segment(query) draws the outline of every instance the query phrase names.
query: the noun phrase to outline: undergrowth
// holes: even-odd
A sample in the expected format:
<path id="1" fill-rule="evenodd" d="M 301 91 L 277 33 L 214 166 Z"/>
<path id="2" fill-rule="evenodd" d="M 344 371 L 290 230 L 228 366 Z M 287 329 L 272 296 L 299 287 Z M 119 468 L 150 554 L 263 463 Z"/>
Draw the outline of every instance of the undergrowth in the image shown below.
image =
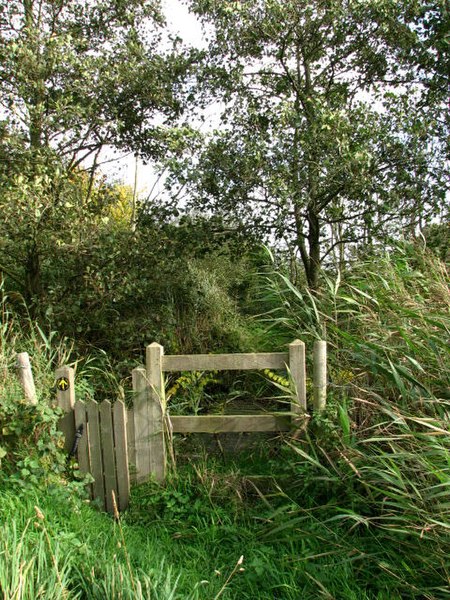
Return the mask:
<path id="1" fill-rule="evenodd" d="M 291 600 L 321 598 L 358 600 L 443 599 L 449 597 L 450 557 L 450 408 L 449 377 L 450 299 L 447 273 L 439 262 L 409 245 L 361 264 L 339 277 L 326 279 L 323 293 L 313 295 L 297 288 L 277 272 L 264 275 L 264 305 L 270 309 L 259 319 L 267 326 L 266 335 L 273 348 L 299 337 L 309 346 L 313 339 L 326 337 L 329 345 L 329 389 L 327 410 L 313 417 L 307 431 L 295 439 L 288 437 L 257 451 L 249 449 L 232 460 L 208 456 L 197 462 L 182 461 L 164 486 L 151 483 L 134 487 L 129 510 L 115 520 L 97 512 L 83 496 L 82 483 L 64 471 L 55 424 L 58 416 L 49 406 L 56 349 L 53 340 L 47 344 L 39 330 L 24 335 L 8 316 L 2 323 L 0 367 L 4 376 L 0 388 L 3 460 L 0 484 L 0 589 L 5 600 L 30 600 L 35 598 L 100 599 L 281 599 Z M 40 391 L 37 410 L 24 405 L 12 373 L 16 341 L 32 355 Z"/>
<path id="2" fill-rule="evenodd" d="M 285 490 L 291 501 L 277 514 L 277 521 L 267 529 L 279 540 L 292 540 L 315 519 L 327 553 L 354 565 L 352 572 L 364 589 L 394 597 L 421 598 L 448 598 L 450 567 L 448 555 L 450 544 L 450 296 L 446 268 L 435 257 L 411 245 L 405 245 L 392 252 L 359 263 L 349 272 L 332 279 L 326 277 L 323 291 L 315 295 L 294 287 L 281 273 L 275 272 L 266 279 L 264 302 L 272 305 L 273 309 L 263 317 L 274 339 L 328 339 L 330 383 L 327 410 L 314 418 L 304 439 L 289 444 L 297 459 L 291 460 L 288 468 L 294 478 Z M 333 598 L 337 592 L 319 577 L 321 591 Z"/>

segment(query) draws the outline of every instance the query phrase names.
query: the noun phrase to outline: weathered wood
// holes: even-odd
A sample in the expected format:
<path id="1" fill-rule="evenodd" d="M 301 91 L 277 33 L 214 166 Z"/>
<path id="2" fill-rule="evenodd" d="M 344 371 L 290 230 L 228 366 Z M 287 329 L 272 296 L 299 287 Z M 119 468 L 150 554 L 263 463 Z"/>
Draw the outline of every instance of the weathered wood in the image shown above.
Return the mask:
<path id="1" fill-rule="evenodd" d="M 320 411 L 324 409 L 326 405 L 327 387 L 327 343 L 324 341 L 315 341 L 313 351 L 313 392 L 314 402 L 313 406 L 315 411 Z"/>
<path id="2" fill-rule="evenodd" d="M 238 353 L 236 354 L 184 355 L 170 355 L 162 357 L 162 370 L 165 372 L 184 371 L 207 370 L 248 370 L 275 369 L 285 369 L 290 357 L 287 353 Z"/>
<path id="3" fill-rule="evenodd" d="M 307 411 L 306 384 L 305 348 L 304 341 L 296 340 L 289 345 L 289 370 L 295 386 L 296 397 L 296 401 L 291 403 L 291 412 L 300 415 Z"/>
<path id="4" fill-rule="evenodd" d="M 93 399 L 86 403 L 86 409 L 88 420 L 88 432 L 90 459 L 90 470 L 91 474 L 94 479 L 93 486 L 93 497 L 100 500 L 104 509 L 105 507 L 105 489 L 103 477 L 103 468 L 100 431 L 99 412 L 98 404 Z"/>
<path id="5" fill-rule="evenodd" d="M 103 460 L 104 478 L 105 490 L 106 508 L 109 513 L 114 514 L 112 495 L 113 490 L 117 494 L 117 489 L 114 446 L 112 414 L 110 401 L 105 400 L 99 406 L 101 441 Z"/>
<path id="6" fill-rule="evenodd" d="M 74 375 L 74 369 L 67 366 L 62 366 L 56 370 L 55 374 L 56 382 L 56 388 L 57 406 L 63 410 L 65 414 L 59 421 L 58 427 L 64 436 L 64 451 L 69 452 L 74 441 L 76 431 L 74 414 L 75 398 Z"/>
<path id="7" fill-rule="evenodd" d="M 23 352 L 16 355 L 16 363 L 18 378 L 23 389 L 25 400 L 32 405 L 37 405 L 37 399 L 33 375 L 29 356 L 27 352 Z"/>
<path id="8" fill-rule="evenodd" d="M 130 480 L 131 484 L 136 482 L 136 453 L 135 432 L 134 413 L 134 409 L 130 409 L 126 411 L 127 444 L 128 448 L 128 467 Z"/>
<path id="9" fill-rule="evenodd" d="M 287 431 L 291 429 L 290 418 L 287 414 L 271 414 L 269 415 L 229 415 L 173 416 L 167 417 L 170 421 L 174 433 L 214 433 L 237 432 L 256 432 Z"/>
<path id="10" fill-rule="evenodd" d="M 156 343 L 147 346 L 146 353 L 146 373 L 148 388 L 148 395 L 150 426 L 149 429 L 150 436 L 148 441 L 150 457 L 150 471 L 155 480 L 161 482 L 165 480 L 166 466 L 165 435 L 164 426 L 165 399 L 162 369 L 163 347 Z"/>
<path id="11" fill-rule="evenodd" d="M 77 453 L 77 460 L 79 467 L 81 473 L 85 474 L 90 473 L 88 437 L 88 427 L 87 422 L 86 407 L 83 401 L 76 401 L 74 409 L 75 425 L 76 430 L 83 424 L 83 432 L 78 444 Z M 90 484 L 89 489 L 92 497 L 92 487 Z"/>
<path id="12" fill-rule="evenodd" d="M 136 482 L 140 483 L 147 480 L 150 474 L 150 453 L 149 449 L 150 427 L 150 421 L 148 395 L 148 388 L 145 368 L 137 368 L 132 371 L 132 382 L 134 394 L 133 401 L 133 415 L 134 423 L 135 447 Z"/>
<path id="13" fill-rule="evenodd" d="M 130 484 L 128 461 L 127 432 L 126 425 L 126 408 L 122 401 L 116 401 L 113 406 L 113 421 L 115 449 L 117 488 L 118 498 L 118 506 L 121 511 L 127 508 L 129 500 Z"/>

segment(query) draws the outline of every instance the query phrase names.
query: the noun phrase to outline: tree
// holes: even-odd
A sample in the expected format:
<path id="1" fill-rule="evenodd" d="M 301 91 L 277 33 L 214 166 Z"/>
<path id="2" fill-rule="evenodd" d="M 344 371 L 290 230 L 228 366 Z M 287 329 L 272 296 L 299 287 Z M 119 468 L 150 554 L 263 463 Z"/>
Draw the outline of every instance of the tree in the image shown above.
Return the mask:
<path id="1" fill-rule="evenodd" d="M 89 156 L 97 154 L 102 145 L 119 143 L 131 138 L 128 129 L 132 126 L 143 136 L 153 115 L 162 113 L 173 117 L 180 107 L 175 92 L 180 69 L 175 65 L 177 56 L 169 52 L 163 55 L 159 49 L 164 29 L 158 1 L 139 0 L 86 3 L 79 0 L 1 0 L 0 5 L 2 17 L 0 24 L 0 100 L 4 112 L 14 129 L 23 132 L 31 148 L 50 146 L 73 167 Z"/>
<path id="2" fill-rule="evenodd" d="M 3 120 L 1 129 L 0 206 L 3 218 L 0 224 L 0 269 L 20 288 L 28 302 L 39 299 L 42 292 L 42 265 L 55 253 L 61 240 L 84 233 L 97 208 L 91 198 L 100 151 L 107 145 L 143 151 L 149 157 L 161 151 L 160 132 L 168 118 L 174 119 L 181 107 L 177 90 L 184 74 L 186 63 L 174 49 L 163 53 L 158 48 L 165 28 L 157 0 L 145 0 L 85 2 L 80 0 L 0 0 L 0 108 Z M 89 180 L 80 183 L 80 171 L 88 163 Z M 160 125 L 156 126 L 152 119 L 159 116 Z"/>
<path id="3" fill-rule="evenodd" d="M 355 2 L 344 0 L 303 2 L 297 1 L 261 0 L 254 2 L 231 2 L 223 0 L 196 0 L 190 5 L 212 29 L 208 61 L 200 77 L 201 89 L 210 98 L 220 98 L 225 104 L 221 126 L 190 164 L 179 162 L 174 172 L 180 183 L 191 185 L 193 206 L 221 213 L 245 226 L 284 241 L 294 255 L 299 254 L 309 286 L 314 289 L 319 285 L 320 266 L 341 249 L 335 257 L 339 264 L 345 260 L 344 246 L 351 243 L 372 243 L 376 238 L 425 224 L 445 201 L 444 139 L 435 124 L 442 97 L 436 90 L 434 105 L 420 115 L 416 112 L 433 86 L 438 91 L 437 67 L 443 65 L 438 56 L 431 66 L 425 59 L 429 39 L 419 26 L 429 15 L 420 2 L 404 6 L 398 2 Z M 416 46 L 421 48 L 420 61 L 414 59 Z M 440 2 L 434 6 L 439 15 Z"/>

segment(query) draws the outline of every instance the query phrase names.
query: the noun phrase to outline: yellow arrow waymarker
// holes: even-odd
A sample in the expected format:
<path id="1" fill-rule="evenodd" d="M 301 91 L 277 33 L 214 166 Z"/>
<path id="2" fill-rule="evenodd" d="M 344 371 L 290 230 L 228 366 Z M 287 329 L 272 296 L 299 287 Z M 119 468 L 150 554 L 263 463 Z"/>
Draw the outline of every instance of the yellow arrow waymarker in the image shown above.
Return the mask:
<path id="1" fill-rule="evenodd" d="M 57 384 L 58 389 L 62 391 L 66 391 L 69 387 L 69 383 L 68 379 L 63 377 L 63 378 L 58 379 Z"/>

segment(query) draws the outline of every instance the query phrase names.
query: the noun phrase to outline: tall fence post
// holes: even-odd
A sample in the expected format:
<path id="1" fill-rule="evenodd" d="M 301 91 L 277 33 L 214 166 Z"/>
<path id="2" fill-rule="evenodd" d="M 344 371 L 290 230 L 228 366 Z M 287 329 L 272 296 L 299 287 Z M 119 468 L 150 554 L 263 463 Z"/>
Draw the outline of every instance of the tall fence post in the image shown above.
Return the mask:
<path id="1" fill-rule="evenodd" d="M 69 452 L 74 441 L 76 429 L 75 428 L 75 417 L 74 412 L 75 402 L 74 369 L 67 366 L 62 366 L 55 371 L 57 404 L 65 413 L 59 421 L 58 427 L 64 436 L 64 448 L 65 452 Z"/>
<path id="2" fill-rule="evenodd" d="M 291 412 L 299 416 L 305 413 L 307 409 L 306 390 L 306 378 L 305 355 L 305 343 L 297 339 L 290 344 L 289 345 L 289 367 L 290 373 L 295 385 L 296 393 L 296 401 L 291 403 Z"/>
<path id="3" fill-rule="evenodd" d="M 16 355 L 18 375 L 18 377 L 23 389 L 25 398 L 28 403 L 32 405 L 37 405 L 37 400 L 34 381 L 29 356 L 27 352 L 23 352 Z"/>
<path id="4" fill-rule="evenodd" d="M 134 442 L 134 451 L 136 472 L 135 475 L 135 482 L 140 483 L 146 481 L 150 474 L 150 458 L 148 441 L 150 436 L 150 421 L 148 395 L 148 391 L 145 368 L 135 368 L 132 372 L 133 400 Z"/>
<path id="5" fill-rule="evenodd" d="M 150 422 L 149 452 L 150 454 L 150 471 L 156 481 L 163 482 L 166 474 L 166 464 L 165 433 L 164 429 L 165 421 L 164 417 L 166 408 L 165 405 L 164 386 L 162 368 L 162 358 L 164 351 L 163 347 L 155 342 L 146 347 L 146 373 L 148 388 L 148 398 Z"/>
<path id="6" fill-rule="evenodd" d="M 325 408 L 327 395 L 327 343 L 324 341 L 314 341 L 313 358 L 313 381 L 314 411 L 320 412 Z"/>

